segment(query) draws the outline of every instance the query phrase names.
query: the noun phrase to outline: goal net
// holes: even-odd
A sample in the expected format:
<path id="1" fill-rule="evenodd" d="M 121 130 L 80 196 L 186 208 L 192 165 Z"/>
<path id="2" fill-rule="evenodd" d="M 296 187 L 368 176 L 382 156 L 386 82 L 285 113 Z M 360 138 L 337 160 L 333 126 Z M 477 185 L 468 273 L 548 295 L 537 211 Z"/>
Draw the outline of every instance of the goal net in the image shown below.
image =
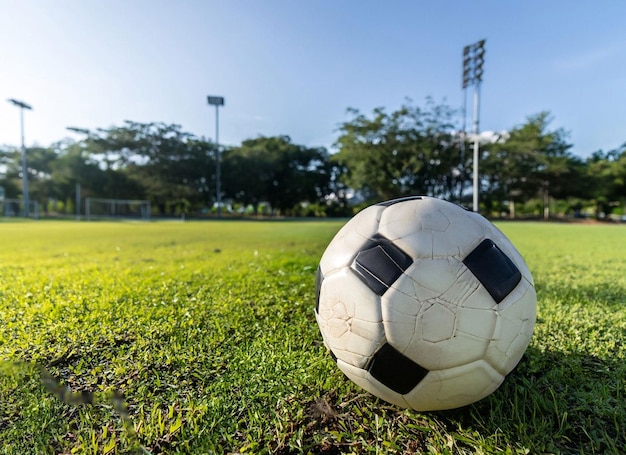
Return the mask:
<path id="1" fill-rule="evenodd" d="M 0 215 L 7 217 L 20 217 L 25 215 L 24 207 L 24 201 L 20 199 L 16 199 L 0 198 Z M 39 206 L 37 201 L 29 201 L 29 211 L 28 216 L 35 219 L 39 219 Z"/>
<path id="2" fill-rule="evenodd" d="M 151 211 L 150 201 L 144 200 L 110 199 L 98 198 L 85 198 L 85 216 L 87 221 L 99 219 L 128 219 L 149 220 Z"/>

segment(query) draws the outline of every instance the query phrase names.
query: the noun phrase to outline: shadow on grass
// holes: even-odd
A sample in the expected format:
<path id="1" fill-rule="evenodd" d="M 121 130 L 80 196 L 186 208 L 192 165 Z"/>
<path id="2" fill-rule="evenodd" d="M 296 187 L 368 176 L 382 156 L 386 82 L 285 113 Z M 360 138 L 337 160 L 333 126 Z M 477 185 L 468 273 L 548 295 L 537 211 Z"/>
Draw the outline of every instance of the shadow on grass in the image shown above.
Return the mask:
<path id="1" fill-rule="evenodd" d="M 535 338 L 517 367 L 492 395 L 470 406 L 450 411 L 426 413 L 400 409 L 359 390 L 348 382 L 331 381 L 337 386 L 332 390 L 307 389 L 307 393 L 318 394 L 312 398 L 301 396 L 301 404 L 306 410 L 300 418 L 293 420 L 292 435 L 298 434 L 306 452 L 315 454 L 364 453 L 481 453 L 626 454 L 626 363 L 624 357 L 626 330 L 623 317 L 625 288 L 602 280 L 590 285 L 566 286 L 555 282 L 551 287 L 538 285 L 540 297 L 540 310 L 550 315 L 538 321 Z M 290 454 L 299 452 L 286 446 L 274 445 L 275 453 Z"/>
<path id="2" fill-rule="evenodd" d="M 521 444 L 533 453 L 626 453 L 626 363 L 624 359 L 624 343 L 626 339 L 626 326 L 623 321 L 625 287 L 613 282 L 598 281 L 594 284 L 565 286 L 561 283 L 537 284 L 540 313 L 545 313 L 551 325 L 538 318 L 535 336 L 538 341 L 528 348 L 522 360 L 497 391 L 487 398 L 461 410 L 461 418 L 453 411 L 440 414 L 451 420 L 476 429 L 482 434 L 499 434 L 511 444 Z"/>
<path id="3" fill-rule="evenodd" d="M 530 347 L 517 367 L 494 394 L 484 400 L 462 410 L 461 424 L 473 427 L 485 434 L 500 434 L 511 444 L 521 444 L 533 453 L 626 453 L 626 409 L 624 405 L 626 385 L 626 368 L 622 360 L 601 358 L 580 352 L 566 353 L 558 351 L 543 351 Z M 456 421 L 459 416 L 450 412 L 441 415 Z"/>
<path id="4" fill-rule="evenodd" d="M 421 413 L 392 406 L 366 393 L 354 394 L 332 391 L 308 403 L 304 419 L 294 423 L 303 433 L 303 442 L 308 452 L 314 454 L 371 453 L 381 448 L 390 453 L 422 453 L 440 449 L 445 453 L 557 453 L 561 454 L 586 453 L 626 453 L 626 410 L 624 403 L 626 392 L 626 366 L 617 359 L 605 359 L 578 352 L 543 351 L 530 347 L 517 367 L 506 379 L 500 388 L 489 397 L 467 407 L 443 412 Z M 276 453 L 289 454 L 296 452 L 278 447 Z"/>

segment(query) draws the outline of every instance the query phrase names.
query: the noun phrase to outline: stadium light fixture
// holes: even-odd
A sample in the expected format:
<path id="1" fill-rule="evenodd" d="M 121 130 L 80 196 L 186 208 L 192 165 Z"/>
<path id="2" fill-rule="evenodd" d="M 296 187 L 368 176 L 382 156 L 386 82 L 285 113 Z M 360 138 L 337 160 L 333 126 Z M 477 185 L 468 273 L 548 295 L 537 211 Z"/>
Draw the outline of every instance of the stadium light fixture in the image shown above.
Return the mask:
<path id="1" fill-rule="evenodd" d="M 470 55 L 470 46 L 465 46 L 463 49 L 463 73 L 462 88 L 465 89 L 470 83 L 472 79 L 471 71 L 472 69 L 472 59 Z"/>
<path id="2" fill-rule="evenodd" d="M 479 100 L 480 86 L 482 82 L 486 40 L 481 40 L 471 45 L 463 47 L 463 67 L 462 78 L 463 100 L 463 143 L 465 139 L 466 96 L 467 86 L 474 86 L 473 101 L 473 134 L 474 138 L 473 151 L 473 211 L 479 212 L 479 178 L 478 174 L 479 166 Z"/>
<path id="3" fill-rule="evenodd" d="M 32 110 L 32 106 L 22 101 L 21 101 L 12 98 L 7 101 L 20 108 L 20 118 L 21 140 L 22 169 L 23 190 L 24 210 L 24 216 L 28 218 L 30 214 L 29 205 L 29 192 L 28 183 L 27 164 L 26 151 L 24 137 L 24 118 L 23 114 L 24 110 Z"/>
<path id="4" fill-rule="evenodd" d="M 216 192 L 217 212 L 218 218 L 221 218 L 222 211 L 221 190 L 221 155 L 219 145 L 219 107 L 224 105 L 224 97 L 218 96 L 208 96 L 207 99 L 209 105 L 215 105 L 215 128 L 216 156 Z"/>

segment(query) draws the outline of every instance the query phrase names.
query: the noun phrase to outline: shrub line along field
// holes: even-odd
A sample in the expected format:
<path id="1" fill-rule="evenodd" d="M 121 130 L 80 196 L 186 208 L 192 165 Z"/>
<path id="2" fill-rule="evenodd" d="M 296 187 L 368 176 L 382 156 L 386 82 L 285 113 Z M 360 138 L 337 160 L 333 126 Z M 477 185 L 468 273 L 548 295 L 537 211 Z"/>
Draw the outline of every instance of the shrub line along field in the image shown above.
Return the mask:
<path id="1" fill-rule="evenodd" d="M 4 361 L 0 364 L 0 445 L 2 454 L 209 453 L 626 453 L 626 231 L 623 226 L 504 222 L 499 225 L 524 257 L 534 277 L 538 296 L 538 320 L 530 346 L 519 365 L 493 395 L 471 406 L 444 412 L 420 413 L 391 406 L 366 393 L 345 379 L 325 350 L 314 317 L 316 268 L 321 254 L 344 221 L 276 222 L 227 222 L 139 223 L 0 222 L 3 246 L 0 250 L 0 344 Z M 73 397 L 94 397 L 92 405 L 48 393 L 36 365 L 44 366 Z M 130 426 L 112 399 L 115 390 L 124 394 Z"/>

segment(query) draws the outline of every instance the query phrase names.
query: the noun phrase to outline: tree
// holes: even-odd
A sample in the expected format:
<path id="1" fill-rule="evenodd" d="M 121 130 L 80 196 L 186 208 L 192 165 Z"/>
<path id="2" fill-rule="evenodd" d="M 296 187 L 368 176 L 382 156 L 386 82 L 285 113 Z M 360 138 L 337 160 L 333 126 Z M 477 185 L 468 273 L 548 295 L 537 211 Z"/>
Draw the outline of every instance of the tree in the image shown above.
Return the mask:
<path id="1" fill-rule="evenodd" d="M 622 205 L 626 203 L 626 143 L 619 148 L 605 153 L 601 151 L 594 152 L 586 161 L 588 175 L 588 179 L 592 182 L 590 186 L 591 190 L 588 196 L 594 200 L 596 205 L 596 217 L 599 217 L 601 213 L 610 214 L 614 206 L 618 204 Z"/>
<path id="2" fill-rule="evenodd" d="M 248 205 L 253 205 L 256 213 L 259 203 L 267 201 L 273 208 L 285 213 L 301 202 L 316 202 L 323 199 L 328 193 L 330 178 L 330 167 L 328 154 L 325 148 L 310 148 L 292 143 L 288 136 L 278 136 L 274 137 L 261 137 L 244 141 L 241 146 L 232 148 L 224 155 L 224 190 L 227 196 Z"/>
<path id="3" fill-rule="evenodd" d="M 36 147 L 28 148 L 27 155 L 27 162 L 29 190 L 29 197 L 31 201 L 37 201 L 44 213 L 48 213 L 48 202 L 57 196 L 56 191 L 53 184 L 52 175 L 53 164 L 57 158 L 57 154 L 55 150 L 51 148 Z"/>
<path id="4" fill-rule="evenodd" d="M 214 158 L 215 144 L 199 139 L 188 133 L 182 131 L 180 126 L 161 123 L 143 123 L 126 121 L 124 126 L 102 130 L 96 135 L 91 135 L 88 140 L 88 151 L 103 163 L 110 178 L 107 188 L 108 197 L 127 198 L 148 197 L 161 214 L 173 214 L 177 210 L 183 212 L 208 206 L 211 198 L 209 184 L 214 174 L 215 164 Z M 123 170 L 125 174 L 121 174 L 115 170 Z"/>
<path id="5" fill-rule="evenodd" d="M 106 197 L 106 187 L 108 179 L 105 170 L 101 169 L 98 162 L 88 152 L 85 146 L 85 142 L 63 141 L 52 145 L 56 152 L 56 158 L 51 164 L 51 179 L 54 190 L 54 197 L 58 200 L 63 201 L 67 213 L 73 212 L 75 208 L 73 205 L 77 196 L 76 191 L 77 185 L 80 185 L 81 197 Z"/>
<path id="6" fill-rule="evenodd" d="M 27 150 L 27 170 L 29 197 L 31 202 L 38 202 L 45 212 L 47 209 L 47 203 L 50 197 L 54 197 L 54 189 L 51 180 L 51 165 L 56 158 L 56 153 L 52 148 L 40 147 L 32 147 Z M 2 184 L 5 188 L 6 197 L 15 198 L 22 195 L 23 186 L 22 181 L 22 155 L 20 150 L 14 149 L 3 152 L 2 164 L 5 169 L 5 174 Z"/>
<path id="7" fill-rule="evenodd" d="M 2 177 L 0 181 L 0 186 L 4 187 L 4 194 L 6 198 L 16 199 L 21 194 L 22 189 L 21 178 L 21 166 L 20 162 L 21 158 L 21 153 L 18 149 L 10 148 L 5 148 L 0 154 L 0 164 L 2 171 Z"/>
<path id="8" fill-rule="evenodd" d="M 360 191 L 369 199 L 388 199 L 415 194 L 423 194 L 451 198 L 458 193 L 465 176 L 464 170 L 460 169 L 460 150 L 453 130 L 452 119 L 454 111 L 446 105 L 436 105 L 429 99 L 424 110 L 407 102 L 398 110 L 389 114 L 382 108 L 375 108 L 371 117 L 364 116 L 356 108 L 347 111 L 353 117 L 339 126 L 340 135 L 336 144 L 339 150 L 332 160 L 345 170 L 341 177 L 346 185 Z"/>
<path id="9" fill-rule="evenodd" d="M 551 131 L 547 129 L 551 120 L 547 111 L 528 118 L 526 123 L 513 129 L 499 140 L 486 146 L 481 161 L 481 179 L 484 188 L 481 196 L 489 212 L 495 209 L 501 210 L 505 201 L 514 202 L 524 202 L 537 197 L 547 199 L 550 195 L 562 197 L 570 192 L 574 192 L 579 184 L 581 161 L 568 152 L 572 145 L 566 142 L 567 133 L 560 129 Z"/>

